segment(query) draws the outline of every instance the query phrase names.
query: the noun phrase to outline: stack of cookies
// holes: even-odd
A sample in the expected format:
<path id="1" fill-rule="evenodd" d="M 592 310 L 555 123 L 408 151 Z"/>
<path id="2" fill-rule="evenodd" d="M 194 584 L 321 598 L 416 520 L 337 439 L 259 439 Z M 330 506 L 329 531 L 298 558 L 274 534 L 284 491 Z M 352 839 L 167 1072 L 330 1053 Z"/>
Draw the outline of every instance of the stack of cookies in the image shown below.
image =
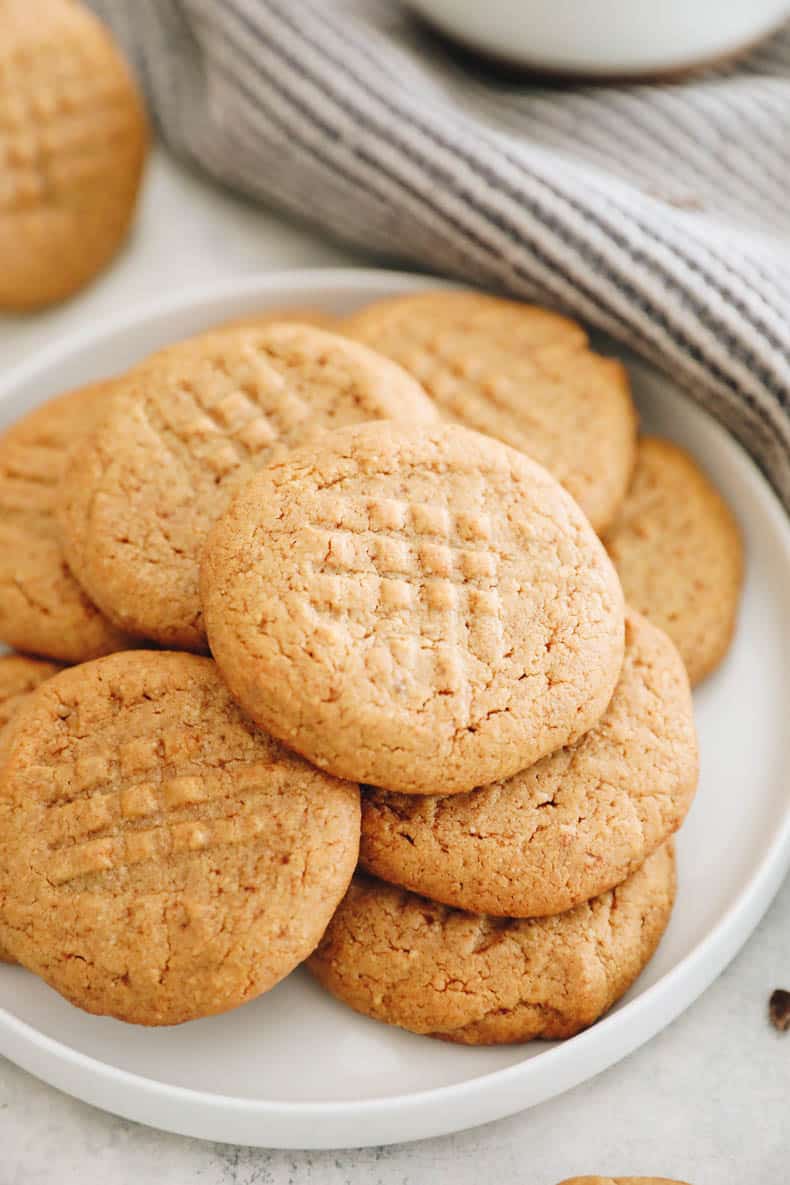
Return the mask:
<path id="1" fill-rule="evenodd" d="M 417 1032 L 471 1044 L 568 1036 L 597 1019 L 626 990 L 650 958 L 668 922 L 676 889 L 672 841 L 697 787 L 697 753 L 686 657 L 698 678 L 722 657 L 732 631 L 740 578 L 739 536 L 728 511 L 690 459 L 662 442 L 636 441 L 636 418 L 622 367 L 591 352 L 581 328 L 548 311 L 465 293 L 438 293 L 381 303 L 335 325 L 312 315 L 254 318 L 169 347 L 119 378 L 65 396 L 29 416 L 1 439 L 0 637 L 29 656 L 0 658 L 0 698 L 7 723 L 0 738 L 0 947 L 82 1008 L 143 1024 L 170 1024 L 227 1010 L 266 991 L 304 960 L 320 983 L 358 1011 Z M 688 561 L 695 539 L 703 539 L 718 586 L 709 594 Z M 680 518 L 670 494 L 685 479 L 690 491 Z"/>

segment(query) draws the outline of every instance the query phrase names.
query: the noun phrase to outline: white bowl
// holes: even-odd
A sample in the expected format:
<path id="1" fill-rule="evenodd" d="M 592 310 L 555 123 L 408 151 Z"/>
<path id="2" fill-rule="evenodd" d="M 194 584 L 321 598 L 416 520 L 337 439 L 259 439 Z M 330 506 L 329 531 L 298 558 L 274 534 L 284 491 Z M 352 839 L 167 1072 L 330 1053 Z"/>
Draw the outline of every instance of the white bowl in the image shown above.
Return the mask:
<path id="1" fill-rule="evenodd" d="M 742 945 L 766 909 L 790 864 L 789 738 L 785 709 L 790 700 L 790 623 L 786 606 L 790 576 L 790 525 L 763 476 L 728 435 L 651 368 L 628 359 L 638 401 L 646 424 L 690 448 L 738 511 L 748 546 L 747 576 L 739 630 L 725 665 L 694 695 L 703 762 L 699 794 L 678 842 L 679 890 L 676 910 L 656 956 L 620 1004 L 594 1027 L 567 1042 L 473 1049 L 418 1037 L 357 1015 L 326 993 L 300 969 L 269 993 L 231 1013 L 167 1029 L 143 1029 L 80 1012 L 20 967 L 0 966 L 0 1053 L 58 1088 L 106 1110 L 174 1132 L 232 1143 L 287 1148 L 329 1148 L 389 1143 L 438 1135 L 489 1121 L 541 1102 L 598 1073 L 649 1039 L 691 1003 Z M 0 426 L 61 390 L 123 370 L 155 348 L 228 319 L 290 303 L 342 313 L 379 298 L 440 284 L 430 278 L 350 269 L 284 273 L 229 282 L 200 291 L 191 290 L 83 330 L 0 381 Z"/>
<path id="2" fill-rule="evenodd" d="M 642 76 L 678 72 L 726 58 L 754 44 L 781 25 L 790 13 L 789 0 L 638 0 L 428 0 L 409 0 L 410 6 L 440 30 L 469 47 L 498 58 L 549 73 L 603 77 Z"/>

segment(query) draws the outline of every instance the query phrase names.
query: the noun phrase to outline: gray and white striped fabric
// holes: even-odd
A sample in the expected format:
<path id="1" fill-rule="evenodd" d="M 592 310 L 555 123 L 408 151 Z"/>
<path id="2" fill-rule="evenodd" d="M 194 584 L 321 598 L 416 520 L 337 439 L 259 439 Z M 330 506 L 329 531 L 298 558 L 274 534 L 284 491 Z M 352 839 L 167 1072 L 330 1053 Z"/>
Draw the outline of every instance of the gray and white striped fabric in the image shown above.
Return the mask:
<path id="1" fill-rule="evenodd" d="M 176 151 L 231 186 L 308 219 L 345 240 L 448 274 L 562 308 L 607 331 L 668 370 L 736 435 L 763 467 L 790 510 L 790 26 L 740 64 L 681 85 L 551 89 L 495 79 L 448 51 L 396 3 L 385 0 L 116 0 L 91 0 L 94 8 L 112 27 L 139 73 L 162 133 Z"/>

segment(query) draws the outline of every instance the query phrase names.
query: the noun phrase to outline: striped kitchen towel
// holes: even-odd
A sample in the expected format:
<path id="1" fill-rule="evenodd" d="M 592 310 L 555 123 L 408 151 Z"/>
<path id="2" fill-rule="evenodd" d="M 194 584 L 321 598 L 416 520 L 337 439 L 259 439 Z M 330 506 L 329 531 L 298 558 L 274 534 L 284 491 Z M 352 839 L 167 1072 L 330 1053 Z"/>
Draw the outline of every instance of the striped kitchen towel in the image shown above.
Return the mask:
<path id="1" fill-rule="evenodd" d="M 687 84 L 552 88 L 498 79 L 451 53 L 391 0 L 94 0 L 93 7 L 112 27 L 139 73 L 162 133 L 175 150 L 231 186 L 308 219 L 345 240 L 441 272 L 559 307 L 607 331 L 668 370 L 736 435 L 761 465 L 790 509 L 790 26 L 734 68 L 712 71 Z"/>

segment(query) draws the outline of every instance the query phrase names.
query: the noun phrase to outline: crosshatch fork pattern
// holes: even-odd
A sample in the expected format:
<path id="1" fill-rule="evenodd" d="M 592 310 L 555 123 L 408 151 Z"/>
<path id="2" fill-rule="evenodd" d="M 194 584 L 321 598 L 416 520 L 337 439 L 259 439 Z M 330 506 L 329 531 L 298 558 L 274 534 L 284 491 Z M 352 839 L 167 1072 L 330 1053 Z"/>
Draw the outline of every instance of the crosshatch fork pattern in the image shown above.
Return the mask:
<path id="1" fill-rule="evenodd" d="M 39 519 L 50 515 L 56 500 L 56 494 L 65 456 L 65 446 L 23 442 L 18 442 L 6 448 L 0 462 L 0 516 L 4 521 L 0 522 L 0 532 L 7 534 L 14 524 L 22 523 L 26 527 L 34 517 Z"/>
<path id="2" fill-rule="evenodd" d="M 0 211 L 4 216 L 28 214 L 31 209 L 56 207 L 70 182 L 103 169 L 109 146 L 122 150 L 130 124 L 130 110 L 125 80 L 109 74 L 103 44 L 82 44 L 71 35 L 61 42 L 57 56 L 46 46 L 31 56 L 30 50 L 16 58 L 7 58 L 2 64 L 2 89 L 7 101 L 0 103 Z M 101 113 L 101 123 L 97 126 L 97 112 Z"/>
<path id="3" fill-rule="evenodd" d="M 218 367 L 212 369 L 212 382 L 202 383 L 197 380 L 179 384 L 177 398 L 166 407 L 158 408 L 159 430 L 174 435 L 188 451 L 201 459 L 216 477 L 222 479 L 243 463 L 256 460 L 259 455 L 266 453 L 276 444 L 290 424 L 276 422 L 278 416 L 282 420 L 285 395 L 280 391 L 269 409 L 262 406 L 266 388 L 243 383 Z M 294 406 L 289 408 L 289 419 L 305 420 L 309 410 L 304 402 L 289 393 L 289 397 Z"/>
<path id="4" fill-rule="evenodd" d="M 383 406 L 377 403 L 374 392 L 367 409 L 357 404 L 340 381 L 333 387 L 321 367 L 320 358 L 315 361 L 315 384 L 308 398 L 300 389 L 311 384 L 305 380 L 304 362 L 291 362 L 286 354 L 270 353 L 265 345 L 253 342 L 241 357 L 228 361 L 220 352 L 202 362 L 203 371 L 196 373 L 193 359 L 187 359 L 191 375 L 166 371 L 170 391 L 166 401 L 156 398 L 146 404 L 146 412 L 155 430 L 167 444 L 167 437 L 175 438 L 183 449 L 221 481 L 245 463 L 257 467 L 267 461 L 275 445 L 287 446 L 299 438 L 309 425 L 331 424 L 338 410 L 343 413 L 339 422 L 355 421 L 384 414 Z M 356 367 L 349 363 L 350 375 Z"/>
<path id="5" fill-rule="evenodd" d="M 389 640 L 393 656 L 402 667 L 415 668 L 419 635 L 434 639 L 435 671 L 439 684 L 459 693 L 468 685 L 463 651 L 491 667 L 503 657 L 502 605 L 498 589 L 500 556 L 494 544 L 491 516 L 478 511 L 454 512 L 443 504 L 413 503 L 396 499 L 371 499 L 360 508 L 341 499 L 328 501 L 320 521 L 312 524 L 323 550 L 323 557 L 315 566 L 311 589 L 313 607 L 334 617 L 353 616 L 355 610 L 388 618 L 401 613 L 408 628 L 402 637 Z"/>
<path id="6" fill-rule="evenodd" d="M 78 434 L 74 424 L 86 424 L 86 430 L 91 421 L 87 415 L 82 401 L 75 401 L 71 414 L 71 423 L 64 426 L 58 418 L 62 413 L 60 407 L 54 410 L 54 424 L 42 426 L 37 420 L 35 426 L 29 429 L 24 425 L 16 432 L 12 428 L 10 439 L 4 441 L 0 463 L 0 501 L 4 509 L 17 510 L 32 508 L 37 511 L 42 504 L 49 506 L 60 480 L 69 450 Z"/>
<path id="7" fill-rule="evenodd" d="M 44 823 L 49 852 L 48 878 L 58 887 L 85 878 L 189 852 L 202 852 L 221 846 L 237 846 L 253 841 L 266 830 L 266 818 L 256 810 L 255 803 L 239 801 L 262 784 L 270 789 L 276 784 L 275 763 L 259 759 L 233 771 L 233 791 L 230 796 L 222 787 L 223 769 L 204 769 L 200 776 L 177 771 L 173 755 L 179 753 L 178 766 L 194 770 L 193 762 L 201 759 L 201 745 L 197 735 L 190 746 L 183 728 L 154 739 L 136 739 L 123 744 L 112 754 L 89 753 L 75 758 L 67 789 L 51 769 L 32 770 L 39 784 L 51 787 Z"/>

